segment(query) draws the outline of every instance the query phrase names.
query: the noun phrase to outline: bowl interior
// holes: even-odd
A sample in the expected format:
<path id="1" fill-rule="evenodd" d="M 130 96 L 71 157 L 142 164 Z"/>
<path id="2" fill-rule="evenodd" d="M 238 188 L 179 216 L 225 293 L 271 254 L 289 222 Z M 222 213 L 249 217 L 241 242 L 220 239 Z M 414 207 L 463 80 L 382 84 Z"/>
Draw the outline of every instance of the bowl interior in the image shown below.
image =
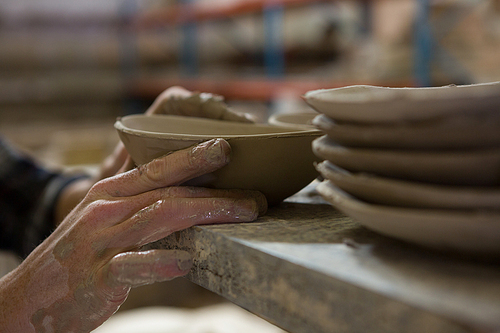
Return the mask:
<path id="1" fill-rule="evenodd" d="M 276 114 L 270 117 L 268 121 L 271 125 L 288 127 L 304 129 L 313 129 L 315 128 L 312 122 L 315 117 L 319 114 L 315 112 L 304 112 L 302 113 Z"/>
<path id="2" fill-rule="evenodd" d="M 144 136 L 182 138 L 211 138 L 215 137 L 228 138 L 256 136 L 292 135 L 304 132 L 304 130 L 293 128 L 283 128 L 261 124 L 250 124 L 199 118 L 176 116 L 155 115 L 157 116 L 134 115 L 124 117 L 118 120 L 115 126 L 118 130 L 130 133 Z M 312 128 L 311 131 L 316 131 Z"/>

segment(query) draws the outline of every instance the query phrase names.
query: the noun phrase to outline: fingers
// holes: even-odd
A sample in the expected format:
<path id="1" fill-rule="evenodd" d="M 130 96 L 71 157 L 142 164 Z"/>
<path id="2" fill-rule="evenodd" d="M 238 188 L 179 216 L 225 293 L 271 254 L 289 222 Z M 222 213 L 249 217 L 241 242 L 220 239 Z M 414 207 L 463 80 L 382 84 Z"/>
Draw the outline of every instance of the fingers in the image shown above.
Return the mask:
<path id="1" fill-rule="evenodd" d="M 265 196 L 261 192 L 250 190 L 230 189 L 212 189 L 200 187 L 182 186 L 174 186 L 156 190 L 151 192 L 144 193 L 140 195 L 133 197 L 129 206 L 137 203 L 138 205 L 136 211 L 141 207 L 145 207 L 150 205 L 159 200 L 164 200 L 172 198 L 222 198 L 245 199 L 253 199 L 256 203 L 258 207 L 258 211 L 259 215 L 265 214 L 268 208 Z"/>
<path id="2" fill-rule="evenodd" d="M 173 198 L 213 198 L 252 199 L 256 202 L 258 209 L 258 214 L 261 215 L 265 214 L 267 210 L 267 201 L 264 195 L 258 191 L 233 189 L 212 189 L 200 187 L 180 186 L 174 186 L 172 187 L 164 188 L 149 192 L 133 197 L 128 205 L 131 206 L 136 205 L 135 211 L 152 204 L 159 200 L 165 200 Z"/>
<path id="3" fill-rule="evenodd" d="M 220 100 L 213 98 L 207 98 L 203 102 L 200 107 L 200 112 L 203 117 L 214 119 L 231 121 L 248 123 L 252 123 L 254 122 L 248 115 L 244 114 L 239 114 L 230 110 L 224 102 Z"/>
<path id="4" fill-rule="evenodd" d="M 251 123 L 255 122 L 247 114 L 239 114 L 229 109 L 222 96 L 206 93 L 194 93 L 180 87 L 172 87 L 160 94 L 151 106 L 145 113 L 149 115 L 154 114 L 162 114 L 209 118 L 212 119 Z"/>
<path id="5" fill-rule="evenodd" d="M 268 206 L 266 197 L 260 192 L 252 190 L 230 189 L 212 189 L 197 187 L 182 186 L 180 187 L 172 187 L 164 189 L 165 193 L 162 198 L 168 197 L 187 198 L 223 198 L 246 199 L 253 199 L 256 203 L 258 207 L 258 214 L 261 215 L 266 214 Z"/>
<path id="6" fill-rule="evenodd" d="M 254 200 L 258 208 L 258 215 L 262 215 L 266 213 L 267 209 L 267 201 L 264 195 L 258 191 L 244 190 L 210 189 L 198 187 L 183 187 L 170 187 L 162 188 L 140 194 L 132 197 L 116 198 L 111 198 L 107 200 L 99 200 L 92 203 L 86 208 L 85 214 L 90 217 L 95 221 L 94 226 L 110 227 L 129 219 L 140 211 L 152 205 L 161 200 L 177 199 L 212 198 L 245 199 L 249 199 Z"/>
<path id="7" fill-rule="evenodd" d="M 164 94 L 160 95 L 150 108 L 145 114 L 162 114 L 186 116 L 197 117 L 205 117 L 201 112 L 201 105 L 202 101 L 200 98 L 198 93 L 190 93 L 192 92 L 184 93 L 169 93 L 165 92 Z"/>
<path id="8" fill-rule="evenodd" d="M 221 119 L 223 120 L 239 122 L 248 123 L 253 123 L 255 122 L 251 117 L 249 114 L 244 114 L 246 113 L 240 114 L 236 113 L 228 109 L 223 115 Z"/>
<path id="9" fill-rule="evenodd" d="M 153 250 L 144 252 L 128 252 L 119 254 L 113 257 L 101 271 L 101 276 L 105 284 L 112 288 L 119 288 L 125 286 L 136 287 L 157 282 L 166 281 L 187 274 L 192 266 L 192 259 L 188 252 L 176 250 Z"/>
<path id="10" fill-rule="evenodd" d="M 258 205 L 254 199 L 216 198 L 170 198 L 172 199 L 159 200 L 153 204 L 143 209 L 122 223 L 110 227 L 101 233 L 100 237 L 107 240 L 105 245 L 109 249 L 132 249 L 161 239 L 176 231 L 185 229 L 194 225 L 218 223 L 247 222 L 255 220 L 258 216 Z"/>
<path id="11" fill-rule="evenodd" d="M 96 195 L 105 194 L 116 197 L 132 196 L 159 188 L 180 184 L 190 179 L 215 171 L 228 163 L 231 149 L 228 143 L 222 139 L 214 139 L 193 147 L 172 153 L 172 154 L 154 160 L 133 170 L 126 172 L 105 180 L 96 184 L 92 190 Z"/>
<path id="12" fill-rule="evenodd" d="M 187 98 L 193 94 L 192 92 L 181 87 L 176 86 L 169 88 L 162 92 L 155 100 L 145 113 L 146 115 L 157 114 L 163 114 L 168 113 L 168 106 L 166 106 L 169 100 L 174 99 L 182 99 Z"/>

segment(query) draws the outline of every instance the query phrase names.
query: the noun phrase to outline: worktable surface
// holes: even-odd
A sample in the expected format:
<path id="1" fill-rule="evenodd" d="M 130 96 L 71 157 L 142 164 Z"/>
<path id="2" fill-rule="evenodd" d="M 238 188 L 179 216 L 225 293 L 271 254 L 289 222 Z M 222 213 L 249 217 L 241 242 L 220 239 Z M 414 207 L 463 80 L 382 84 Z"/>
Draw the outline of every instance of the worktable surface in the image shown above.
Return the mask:
<path id="1" fill-rule="evenodd" d="M 199 226 L 178 232 L 152 245 L 152 247 L 183 249 L 193 254 L 194 266 L 187 278 L 279 326 L 293 333 L 340 332 L 500 332 L 500 261 L 492 258 L 487 259 L 441 253 L 401 242 L 370 231 L 324 202 L 315 192 L 313 183 L 301 192 L 280 205 L 269 209 L 268 213 L 253 223 Z"/>

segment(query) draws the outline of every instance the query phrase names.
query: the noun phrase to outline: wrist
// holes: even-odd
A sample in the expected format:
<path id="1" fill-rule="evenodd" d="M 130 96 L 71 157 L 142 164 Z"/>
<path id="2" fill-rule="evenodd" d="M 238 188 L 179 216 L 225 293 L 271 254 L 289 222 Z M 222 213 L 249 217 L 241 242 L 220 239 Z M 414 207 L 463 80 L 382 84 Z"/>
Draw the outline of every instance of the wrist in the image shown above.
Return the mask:
<path id="1" fill-rule="evenodd" d="M 62 190 L 60 195 L 57 201 L 54 213 L 54 221 L 57 227 L 62 221 L 71 211 L 86 195 L 95 182 L 95 180 L 91 178 L 80 178 L 70 183 Z"/>

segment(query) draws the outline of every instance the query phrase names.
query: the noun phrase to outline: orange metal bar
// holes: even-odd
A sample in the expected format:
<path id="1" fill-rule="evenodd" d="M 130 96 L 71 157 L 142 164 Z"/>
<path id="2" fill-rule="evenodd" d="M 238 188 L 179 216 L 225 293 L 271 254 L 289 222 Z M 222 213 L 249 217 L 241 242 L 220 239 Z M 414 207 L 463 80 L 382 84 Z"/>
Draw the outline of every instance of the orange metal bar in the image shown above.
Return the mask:
<path id="1" fill-rule="evenodd" d="M 309 90 L 333 88 L 357 84 L 368 84 L 393 87 L 405 87 L 414 85 L 410 82 L 369 82 L 334 82 L 329 80 L 311 79 L 291 79 L 271 80 L 266 78 L 260 79 L 215 79 L 201 78 L 197 79 L 175 78 L 140 78 L 130 82 L 127 88 L 127 92 L 132 96 L 144 98 L 154 98 L 164 90 L 175 85 L 179 85 L 193 91 L 208 92 L 221 95 L 228 99 L 239 100 L 270 101 L 284 92 L 291 93 L 301 96 Z"/>

